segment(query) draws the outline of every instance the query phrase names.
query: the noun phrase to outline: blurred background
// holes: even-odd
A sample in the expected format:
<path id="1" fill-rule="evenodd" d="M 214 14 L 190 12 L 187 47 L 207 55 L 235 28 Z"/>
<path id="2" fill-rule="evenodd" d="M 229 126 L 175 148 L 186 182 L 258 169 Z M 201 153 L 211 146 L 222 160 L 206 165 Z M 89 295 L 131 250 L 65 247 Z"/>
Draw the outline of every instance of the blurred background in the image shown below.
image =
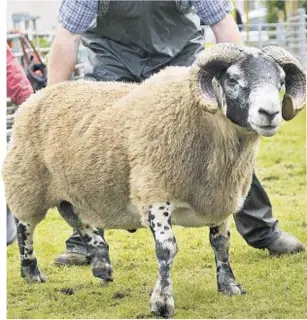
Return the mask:
<path id="1" fill-rule="evenodd" d="M 18 19 L 18 15 L 23 13 L 30 16 L 37 17 L 37 26 L 38 30 L 51 32 L 54 28 L 56 21 L 57 11 L 61 0 L 38 0 L 34 1 L 16 0 L 7 0 L 7 27 L 8 31 L 12 30 L 16 24 Z M 31 25 L 27 27 L 31 29 Z"/>

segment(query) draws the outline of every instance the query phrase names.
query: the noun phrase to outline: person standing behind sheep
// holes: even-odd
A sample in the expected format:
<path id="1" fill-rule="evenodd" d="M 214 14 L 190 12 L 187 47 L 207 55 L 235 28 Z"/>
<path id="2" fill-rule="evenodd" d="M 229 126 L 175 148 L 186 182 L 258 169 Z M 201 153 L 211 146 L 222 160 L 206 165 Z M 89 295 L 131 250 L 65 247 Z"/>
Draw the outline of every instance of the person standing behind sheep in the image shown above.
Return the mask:
<path id="1" fill-rule="evenodd" d="M 48 70 L 48 86 L 69 79 L 75 66 L 80 40 L 88 49 L 89 53 L 85 75 L 85 79 L 97 81 L 112 81 L 141 82 L 168 65 L 187 66 L 192 64 L 197 53 L 202 50 L 204 41 L 199 18 L 212 28 L 218 43 L 225 42 L 242 44 L 240 33 L 234 20 L 230 14 L 231 8 L 230 1 L 224 0 L 217 1 L 203 0 L 143 1 L 131 1 L 89 0 L 85 1 L 75 0 L 62 0 L 59 10 L 57 31 L 51 49 Z M 255 248 L 266 249 L 272 254 L 293 253 L 304 250 L 304 245 L 295 237 L 279 229 L 278 222 L 272 215 L 272 207 L 268 197 L 254 174 L 250 192 L 241 211 L 234 217 L 237 229 L 248 244 Z M 79 235 L 75 232 L 66 242 L 66 253 L 55 258 L 55 265 L 82 265 L 90 262 L 85 245 Z"/>
<path id="2" fill-rule="evenodd" d="M 12 101 L 14 103 L 18 105 L 24 102 L 33 92 L 32 87 L 22 68 L 17 59 L 7 45 L 7 59 L 6 63 L 7 75 L 7 95 Z M 7 245 L 13 243 L 16 238 L 17 232 L 15 223 L 14 218 L 12 214 L 7 207 Z"/>

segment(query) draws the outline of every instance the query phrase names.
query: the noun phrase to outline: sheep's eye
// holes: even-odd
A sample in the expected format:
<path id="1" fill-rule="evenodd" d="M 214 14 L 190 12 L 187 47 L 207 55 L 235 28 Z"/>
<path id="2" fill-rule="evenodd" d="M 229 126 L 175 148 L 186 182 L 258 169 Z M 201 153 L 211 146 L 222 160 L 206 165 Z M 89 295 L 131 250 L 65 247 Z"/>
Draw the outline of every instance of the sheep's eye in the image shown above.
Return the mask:
<path id="1" fill-rule="evenodd" d="M 228 82 L 229 82 L 230 85 L 236 85 L 237 84 L 237 80 L 234 78 L 229 78 Z"/>

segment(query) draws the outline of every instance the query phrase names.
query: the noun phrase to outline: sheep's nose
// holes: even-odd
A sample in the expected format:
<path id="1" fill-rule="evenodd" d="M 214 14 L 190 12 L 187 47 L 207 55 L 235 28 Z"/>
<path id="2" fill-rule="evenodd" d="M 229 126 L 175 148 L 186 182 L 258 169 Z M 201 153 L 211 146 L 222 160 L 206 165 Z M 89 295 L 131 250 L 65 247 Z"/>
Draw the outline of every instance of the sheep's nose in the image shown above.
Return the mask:
<path id="1" fill-rule="evenodd" d="M 263 115 L 270 119 L 271 121 L 279 112 L 280 111 L 269 110 L 265 110 L 267 109 L 260 108 L 258 112 Z"/>

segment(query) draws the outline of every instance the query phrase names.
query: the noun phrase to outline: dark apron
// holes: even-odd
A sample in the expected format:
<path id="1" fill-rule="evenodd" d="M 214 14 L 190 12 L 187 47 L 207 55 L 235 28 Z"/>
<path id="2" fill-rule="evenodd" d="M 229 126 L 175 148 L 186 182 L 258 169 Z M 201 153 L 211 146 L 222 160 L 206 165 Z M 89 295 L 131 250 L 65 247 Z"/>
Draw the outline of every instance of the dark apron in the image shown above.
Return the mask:
<path id="1" fill-rule="evenodd" d="M 98 80 L 127 81 L 141 81 L 157 71 L 167 65 L 189 65 L 195 60 L 195 52 L 203 48 L 203 36 L 198 16 L 193 12 L 189 1 L 100 1 L 99 12 L 95 22 L 88 31 L 83 34 L 83 45 L 89 48 L 89 56 L 86 64 L 85 77 Z"/>

